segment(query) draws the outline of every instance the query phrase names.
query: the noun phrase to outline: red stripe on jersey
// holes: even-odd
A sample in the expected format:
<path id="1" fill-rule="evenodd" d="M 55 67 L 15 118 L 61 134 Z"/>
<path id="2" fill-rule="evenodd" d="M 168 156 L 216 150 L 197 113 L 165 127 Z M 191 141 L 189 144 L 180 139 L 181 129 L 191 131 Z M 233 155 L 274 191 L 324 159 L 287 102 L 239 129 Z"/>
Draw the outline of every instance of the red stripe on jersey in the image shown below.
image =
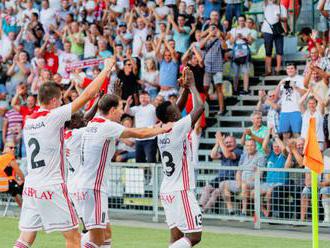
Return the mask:
<path id="1" fill-rule="evenodd" d="M 93 118 L 90 122 L 93 122 L 102 123 L 106 121 L 105 119 L 97 117 Z"/>
<path id="2" fill-rule="evenodd" d="M 63 126 L 60 130 L 60 167 L 61 175 L 64 182 L 65 180 L 65 175 L 64 158 L 64 129 Z"/>
<path id="3" fill-rule="evenodd" d="M 182 174 L 184 190 L 188 190 L 190 189 L 189 178 L 188 166 L 187 159 L 187 152 L 186 141 L 184 141 L 183 144 L 183 150 L 182 167 Z"/>
<path id="4" fill-rule="evenodd" d="M 36 119 L 40 117 L 46 116 L 51 112 L 49 111 L 39 111 L 41 112 L 36 112 L 28 116 L 27 118 L 32 119 Z"/>
<path id="5" fill-rule="evenodd" d="M 101 222 L 101 199 L 100 190 L 102 183 L 105 167 L 108 151 L 110 141 L 108 140 L 106 140 L 103 146 L 101 154 L 101 158 L 98 169 L 94 186 L 95 207 L 95 214 L 96 224 L 100 224 Z"/>
<path id="6" fill-rule="evenodd" d="M 190 206 L 188 198 L 187 191 L 181 191 L 181 194 L 184 205 L 185 216 L 186 216 L 188 227 L 189 230 L 193 230 L 194 228 L 194 223 L 193 218 L 191 212 Z"/>
<path id="7" fill-rule="evenodd" d="M 66 199 L 70 214 L 73 226 L 76 226 L 78 223 L 77 217 L 75 213 L 75 210 L 74 210 L 70 200 L 69 200 L 67 187 L 66 184 L 62 183 L 61 185 L 62 187 L 62 191 L 65 198 Z"/>
<path id="8" fill-rule="evenodd" d="M 72 130 L 68 130 L 70 131 L 66 131 L 64 135 L 64 139 L 66 140 L 70 138 L 71 136 L 72 138 Z"/>
<path id="9" fill-rule="evenodd" d="M 188 134 L 188 139 L 191 153 L 191 157 L 193 157 L 192 141 L 192 134 L 193 130 L 191 130 Z"/>

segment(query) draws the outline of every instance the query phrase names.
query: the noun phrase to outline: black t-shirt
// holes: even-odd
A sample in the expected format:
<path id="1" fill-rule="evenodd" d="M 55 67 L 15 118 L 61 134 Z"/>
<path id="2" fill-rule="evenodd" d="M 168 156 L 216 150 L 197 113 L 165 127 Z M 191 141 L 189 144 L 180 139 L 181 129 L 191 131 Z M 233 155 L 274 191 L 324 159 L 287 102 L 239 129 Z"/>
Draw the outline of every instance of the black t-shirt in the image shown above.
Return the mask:
<path id="1" fill-rule="evenodd" d="M 138 93 L 138 85 L 137 81 L 138 79 L 136 75 L 132 72 L 128 75 L 125 74 L 123 70 L 120 70 L 118 73 L 118 77 L 121 81 L 123 83 L 122 90 L 122 99 L 125 100 L 131 95 Z"/>
<path id="2" fill-rule="evenodd" d="M 203 80 L 205 71 L 204 67 L 201 67 L 201 66 L 197 64 L 196 66 L 192 66 L 191 64 L 188 64 L 189 69 L 190 68 L 194 75 L 195 79 L 196 87 L 199 93 L 204 93 L 204 91 Z"/>

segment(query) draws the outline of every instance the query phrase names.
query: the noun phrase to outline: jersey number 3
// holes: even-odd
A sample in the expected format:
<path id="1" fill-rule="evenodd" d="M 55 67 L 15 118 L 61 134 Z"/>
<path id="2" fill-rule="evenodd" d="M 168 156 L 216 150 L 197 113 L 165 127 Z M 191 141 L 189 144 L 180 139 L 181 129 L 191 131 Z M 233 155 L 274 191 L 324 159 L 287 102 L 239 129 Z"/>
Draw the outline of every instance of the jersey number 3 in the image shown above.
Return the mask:
<path id="1" fill-rule="evenodd" d="M 40 151 L 40 146 L 38 140 L 34 138 L 31 138 L 28 143 L 29 148 L 30 147 L 34 145 L 34 148 L 31 155 L 31 161 L 32 169 L 41 168 L 39 167 L 44 167 L 46 165 L 44 160 L 36 161 L 35 162 L 35 157 L 37 156 Z"/>
<path id="2" fill-rule="evenodd" d="M 162 157 L 164 161 L 166 157 L 167 159 L 166 163 L 165 161 L 165 166 L 166 168 L 164 170 L 165 175 L 169 177 L 174 173 L 175 169 L 175 163 L 173 163 L 173 158 L 172 154 L 166 151 L 165 150 L 162 154 Z"/>

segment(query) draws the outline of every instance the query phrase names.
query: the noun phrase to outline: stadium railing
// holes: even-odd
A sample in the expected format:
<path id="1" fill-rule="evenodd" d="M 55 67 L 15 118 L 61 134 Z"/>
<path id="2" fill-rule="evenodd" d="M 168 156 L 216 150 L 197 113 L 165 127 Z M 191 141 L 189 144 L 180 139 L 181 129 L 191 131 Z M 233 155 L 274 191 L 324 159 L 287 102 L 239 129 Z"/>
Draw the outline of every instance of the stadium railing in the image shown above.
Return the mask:
<path id="1" fill-rule="evenodd" d="M 235 183 L 226 181 L 230 175 L 233 176 L 240 170 L 238 167 L 230 167 L 220 166 L 219 163 L 200 163 L 195 167 L 196 177 L 196 196 L 204 211 L 203 218 L 208 219 L 231 220 L 250 222 L 256 228 L 261 228 L 262 223 L 269 223 L 293 225 L 311 225 L 311 206 L 309 200 L 306 210 L 305 221 L 301 221 L 301 201 L 303 196 L 309 198 L 308 189 L 304 189 L 305 185 L 305 174 L 309 172 L 307 169 L 278 169 L 258 168 L 254 171 L 250 171 L 253 176 L 253 179 L 250 184 L 251 190 L 250 195 L 247 199 L 246 215 L 241 215 L 242 203 L 246 197 L 241 190 L 235 192 Z M 111 169 L 109 185 L 109 203 L 110 215 L 117 212 L 122 213 L 133 218 L 137 214 L 143 214 L 150 215 L 154 221 L 158 221 L 160 216 L 165 216 L 159 198 L 159 192 L 161 181 L 163 176 L 161 164 L 114 163 Z M 269 215 L 263 211 L 263 206 L 267 207 L 267 196 L 261 193 L 270 188 L 264 184 L 267 177 L 270 173 L 274 173 L 270 177 L 286 177 L 285 183 L 281 185 L 275 185 L 270 195 L 268 195 L 270 204 Z M 319 212 L 320 226 L 330 227 L 330 223 L 323 223 L 324 213 L 321 201 L 321 195 L 319 195 Z M 229 196 L 232 203 L 233 212 L 229 213 L 227 206 Z M 234 190 L 230 195 L 225 194 L 225 189 Z M 330 171 L 325 171 L 325 173 L 330 173 Z M 203 204 L 202 199 L 206 199 Z"/>

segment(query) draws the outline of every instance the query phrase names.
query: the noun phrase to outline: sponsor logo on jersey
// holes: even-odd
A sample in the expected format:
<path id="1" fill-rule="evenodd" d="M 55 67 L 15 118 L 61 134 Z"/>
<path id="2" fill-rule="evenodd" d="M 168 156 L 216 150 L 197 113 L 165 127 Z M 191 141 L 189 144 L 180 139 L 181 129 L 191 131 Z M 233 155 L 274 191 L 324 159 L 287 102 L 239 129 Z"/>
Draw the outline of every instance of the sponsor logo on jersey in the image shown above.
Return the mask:
<path id="1" fill-rule="evenodd" d="M 160 145 L 165 145 L 170 144 L 170 139 L 168 138 L 162 138 L 164 139 L 159 139 L 158 142 Z"/>
<path id="2" fill-rule="evenodd" d="M 48 191 L 38 191 L 35 189 L 29 187 L 25 187 L 23 193 L 23 195 L 30 197 L 36 198 L 42 200 L 52 200 L 52 198 L 54 194 L 54 192 Z"/>
<path id="3" fill-rule="evenodd" d="M 47 126 L 43 123 L 45 122 L 40 122 L 38 123 L 30 124 L 26 124 L 24 128 L 26 130 L 34 130 Z"/>

